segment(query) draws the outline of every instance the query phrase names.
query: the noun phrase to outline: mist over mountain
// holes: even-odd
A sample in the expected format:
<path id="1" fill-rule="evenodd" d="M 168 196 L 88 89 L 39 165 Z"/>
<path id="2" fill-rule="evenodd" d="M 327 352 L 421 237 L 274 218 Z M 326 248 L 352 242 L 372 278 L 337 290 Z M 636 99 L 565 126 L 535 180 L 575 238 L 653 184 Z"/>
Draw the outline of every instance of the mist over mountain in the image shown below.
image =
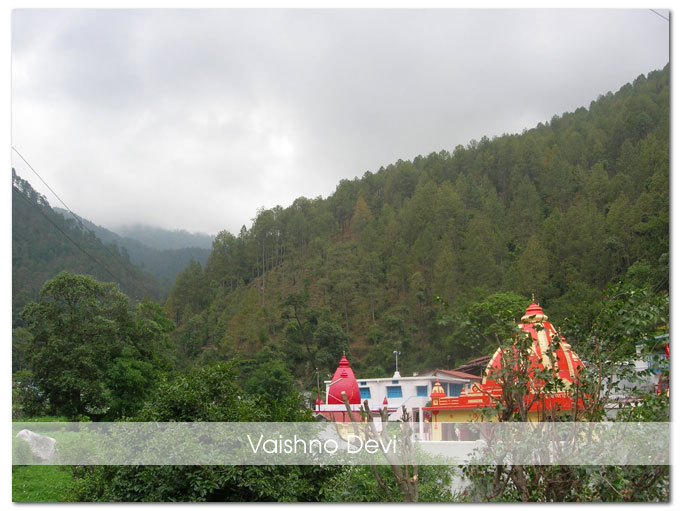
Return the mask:
<path id="1" fill-rule="evenodd" d="M 134 225 L 124 226 L 115 229 L 121 236 L 134 239 L 152 248 L 156 248 L 161 250 L 178 249 L 193 247 L 208 249 L 212 249 L 213 236 L 202 233 L 191 233 L 180 229 L 174 230 L 170 230 L 139 224 Z"/>
<path id="2" fill-rule="evenodd" d="M 12 169 L 13 188 L 12 193 L 12 299 L 13 325 L 21 324 L 20 313 L 26 303 L 36 300 L 44 283 L 62 271 L 91 275 L 101 281 L 118 283 L 122 291 L 137 302 L 147 296 L 157 300 L 164 299 L 166 292 L 155 277 L 131 261 L 125 248 L 100 239 L 70 214 L 66 217 L 52 208 L 46 198 L 39 193 Z"/>
<path id="3" fill-rule="evenodd" d="M 123 236 L 81 217 L 78 217 L 87 230 L 91 231 L 104 243 L 113 243 L 126 252 L 131 262 L 143 268 L 157 278 L 161 284 L 164 296 L 166 296 L 177 276 L 193 260 L 204 265 L 211 251 L 212 238 L 206 235 L 189 233 L 181 230 L 170 231 L 158 228 L 141 226 L 126 229 L 125 233 L 130 231 L 142 238 L 157 242 L 155 246 L 151 246 L 132 236 Z M 71 212 L 60 208 L 53 208 L 68 218 L 72 218 Z M 164 246 L 175 246 L 178 248 L 158 248 Z"/>

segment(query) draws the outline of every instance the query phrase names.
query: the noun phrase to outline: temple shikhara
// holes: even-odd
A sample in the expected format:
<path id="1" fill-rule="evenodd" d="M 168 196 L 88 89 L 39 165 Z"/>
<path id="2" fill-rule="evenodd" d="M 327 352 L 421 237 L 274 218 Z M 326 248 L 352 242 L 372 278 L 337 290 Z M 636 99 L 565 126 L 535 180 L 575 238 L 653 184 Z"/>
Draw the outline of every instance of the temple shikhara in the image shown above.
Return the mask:
<path id="1" fill-rule="evenodd" d="M 456 423 L 496 419 L 495 408 L 502 398 L 501 380 L 505 374 L 503 370 L 523 360 L 522 366 L 527 370 L 527 421 L 541 420 L 546 414 L 568 413 L 584 405 L 569 390 L 577 381 L 583 365 L 581 359 L 550 322 L 539 305 L 533 301 L 524 314 L 518 327 L 527 337 L 529 349 L 522 353 L 499 349 L 490 358 L 482 376 L 465 372 L 439 369 L 410 377 L 402 377 L 397 369 L 392 378 L 357 379 L 347 358 L 343 356 L 332 379 L 325 382 L 326 391 L 324 400 L 318 395 L 315 410 L 318 417 L 338 422 L 350 421 L 342 393 L 348 398 L 352 415 L 359 419 L 361 403 L 367 400 L 375 420 L 380 409 L 388 408 L 389 420 L 400 420 L 403 405 L 409 413 L 416 437 L 425 440 L 463 440 L 461 431 L 455 428 Z M 550 391 L 539 375 L 546 377 L 548 373 L 560 385 Z"/>
<path id="2" fill-rule="evenodd" d="M 525 397 L 528 408 L 527 420 L 532 421 L 540 420 L 548 413 L 553 414 L 568 413 L 583 406 L 581 400 L 575 399 L 573 393 L 566 391 L 576 382 L 583 365 L 579 357 L 571 348 L 563 336 L 558 333 L 538 304 L 533 302 L 527 309 L 518 327 L 531 339 L 531 346 L 526 354 L 505 352 L 502 348 L 497 349 L 488 364 L 482 382 L 473 386 L 470 390 L 456 397 L 448 397 L 440 386 L 436 384 L 431 393 L 432 405 L 423 409 L 432 413 L 431 440 L 450 440 L 455 433 L 445 424 L 466 422 L 478 420 L 496 420 L 496 413 L 490 413 L 502 399 L 502 386 L 499 380 L 504 373 L 503 367 L 515 364 L 520 357 L 526 357 L 528 391 Z M 554 380 L 560 380 L 562 390 L 546 391 L 546 382 L 536 375 L 547 369 Z"/>

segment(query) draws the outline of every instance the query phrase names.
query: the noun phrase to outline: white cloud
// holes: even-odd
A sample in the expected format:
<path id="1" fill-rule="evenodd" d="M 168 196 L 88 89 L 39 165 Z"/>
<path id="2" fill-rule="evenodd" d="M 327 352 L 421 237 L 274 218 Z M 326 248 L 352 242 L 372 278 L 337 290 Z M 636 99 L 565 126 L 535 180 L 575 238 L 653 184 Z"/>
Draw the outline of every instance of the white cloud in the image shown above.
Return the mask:
<path id="1" fill-rule="evenodd" d="M 13 16 L 12 87 L 12 142 L 74 210 L 107 227 L 134 222 L 213 233 L 225 228 L 233 232 L 251 221 L 258 207 L 288 206 L 297 196 L 328 196 L 341 178 L 352 178 L 398 160 L 467 144 L 471 139 L 519 131 L 578 107 L 668 62 L 669 25 L 649 10 L 481 10 L 17 10 Z M 16 161 L 19 172 L 33 182 L 32 175 Z"/>

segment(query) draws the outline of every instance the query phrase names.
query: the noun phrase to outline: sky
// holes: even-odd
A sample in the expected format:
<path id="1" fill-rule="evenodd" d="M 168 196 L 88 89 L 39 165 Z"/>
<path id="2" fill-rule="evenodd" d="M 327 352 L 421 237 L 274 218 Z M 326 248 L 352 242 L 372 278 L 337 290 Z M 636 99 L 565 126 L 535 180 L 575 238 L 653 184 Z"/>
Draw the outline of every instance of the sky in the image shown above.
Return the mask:
<path id="1" fill-rule="evenodd" d="M 134 223 L 213 234 L 225 229 L 236 234 L 243 224 L 248 228 L 260 207 L 288 206 L 298 197 L 328 197 L 341 179 L 352 179 L 398 161 L 467 145 L 471 140 L 517 133 L 582 106 L 648 72 L 663 68 L 669 60 L 669 22 L 647 8 L 631 9 L 347 9 L 59 10 L 15 9 L 11 18 L 11 144 L 74 212 L 111 230 Z M 14 151 L 11 165 L 55 206 L 62 205 Z"/>

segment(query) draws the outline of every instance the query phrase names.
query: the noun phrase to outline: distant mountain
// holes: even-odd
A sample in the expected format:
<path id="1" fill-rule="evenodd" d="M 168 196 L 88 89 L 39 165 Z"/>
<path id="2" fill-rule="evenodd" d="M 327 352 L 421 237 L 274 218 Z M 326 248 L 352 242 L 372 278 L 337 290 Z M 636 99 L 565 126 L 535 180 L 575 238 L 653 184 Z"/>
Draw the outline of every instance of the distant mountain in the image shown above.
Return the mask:
<path id="1" fill-rule="evenodd" d="M 144 234 L 150 234 L 145 238 L 158 240 L 156 246 L 152 246 L 139 240 L 134 235 L 122 236 L 81 217 L 77 216 L 86 230 L 92 231 L 101 241 L 107 244 L 112 243 L 119 247 L 129 258 L 131 262 L 142 267 L 160 281 L 164 297 L 174 282 L 177 275 L 193 260 L 204 265 L 211 251 L 212 240 L 211 236 L 200 234 L 192 234 L 185 231 L 170 231 L 152 227 L 140 226 L 133 228 L 126 228 L 125 232 L 135 231 Z M 67 210 L 59 208 L 53 208 L 67 218 L 73 218 L 72 214 Z M 170 248 L 162 249 L 157 246 L 164 245 L 177 245 L 177 248 Z M 207 248 L 206 238 L 209 242 Z"/>
<path id="2" fill-rule="evenodd" d="M 156 248 L 161 250 L 180 249 L 191 247 L 195 247 L 207 249 L 212 249 L 213 236 L 202 233 L 191 233 L 184 230 L 167 230 L 160 228 L 138 224 L 131 226 L 125 226 L 117 229 L 120 235 L 129 238 L 137 240 L 149 247 Z"/>
<path id="3" fill-rule="evenodd" d="M 21 323 L 19 315 L 25 304 L 37 298 L 44 283 L 64 270 L 76 273 L 89 274 L 101 281 L 118 282 L 122 291 L 136 301 L 148 296 L 158 300 L 165 298 L 165 292 L 157 279 L 148 272 L 133 263 L 125 249 L 113 243 L 106 243 L 78 223 L 70 214 L 68 219 L 53 209 L 45 198 L 33 189 L 29 182 L 23 179 L 12 169 L 13 186 L 12 195 L 12 278 L 13 324 Z"/>

